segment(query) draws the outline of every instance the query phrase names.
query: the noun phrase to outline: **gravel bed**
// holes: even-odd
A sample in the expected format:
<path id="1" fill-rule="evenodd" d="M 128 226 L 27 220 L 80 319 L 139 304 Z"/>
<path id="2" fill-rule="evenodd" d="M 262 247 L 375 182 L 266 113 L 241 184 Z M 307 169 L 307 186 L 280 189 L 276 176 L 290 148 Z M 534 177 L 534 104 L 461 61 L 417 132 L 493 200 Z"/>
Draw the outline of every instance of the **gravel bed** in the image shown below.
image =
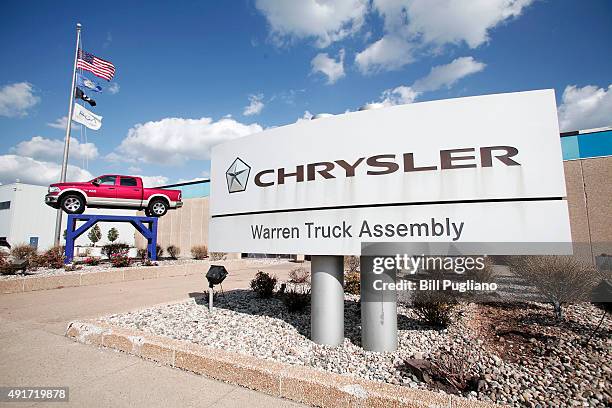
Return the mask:
<path id="1" fill-rule="evenodd" d="M 151 266 L 145 266 L 139 261 L 133 261 L 129 267 L 115 268 L 110 265 L 110 263 L 105 261 L 98 265 L 94 266 L 90 266 L 83 264 L 76 264 L 79 269 L 73 270 L 66 270 L 63 268 L 56 269 L 44 268 L 39 268 L 32 270 L 28 270 L 26 274 L 4 275 L 0 275 L 0 280 L 4 280 L 19 279 L 24 277 L 43 276 L 89 273 L 102 272 L 109 272 L 117 269 L 136 268 L 148 268 Z M 208 259 L 202 260 L 198 260 L 187 258 L 180 258 L 175 260 L 165 260 L 153 261 L 159 266 L 183 265 L 188 264 L 196 264 L 207 261 L 214 262 Z M 254 258 L 246 260 L 246 265 L 252 266 L 265 265 L 269 265 L 288 262 L 286 259 L 268 258 Z"/>
<path id="2" fill-rule="evenodd" d="M 420 324 L 412 308 L 398 306 L 399 347 L 396 352 L 386 353 L 367 352 L 360 348 L 360 317 L 358 297 L 347 295 L 345 302 L 345 342 L 339 347 L 320 346 L 309 340 L 310 321 L 309 308 L 302 314 L 290 314 L 280 299 L 258 299 L 252 291 L 240 290 L 215 297 L 215 310 L 210 314 L 204 298 L 101 318 L 108 323 L 264 359 L 302 365 L 377 381 L 417 388 L 428 388 L 403 367 L 404 360 L 416 358 L 442 362 L 451 359 L 462 371 L 480 378 L 480 392 L 473 391 L 464 393 L 466 397 L 516 406 L 611 406 L 612 372 L 610 354 L 612 347 L 610 335 L 612 329 L 609 317 L 588 345 L 584 344 L 592 328 L 597 325 L 601 312 L 588 304 L 574 305 L 567 308 L 565 326 L 549 326 L 552 309 L 543 305 L 535 304 L 512 311 L 517 318 L 530 317 L 521 313 L 537 312 L 542 315 L 541 321 L 532 317 L 528 326 L 559 331 L 555 337 L 551 334 L 527 339 L 513 350 L 513 339 L 487 334 L 482 326 L 488 323 L 479 319 L 484 307 L 473 304 L 461 305 L 453 322 L 447 329 L 437 330 Z M 528 358 L 523 356 L 527 350 L 530 354 Z"/>
<path id="3" fill-rule="evenodd" d="M 85 273 L 106 272 L 124 268 L 114 268 L 107 262 L 102 262 L 101 264 L 94 266 L 90 266 L 82 264 L 78 264 L 79 269 L 73 270 L 66 270 L 63 268 L 56 269 L 44 268 L 38 268 L 34 270 L 28 270 L 26 274 L 6 275 L 0 275 L 0 279 L 8 280 L 34 276 L 39 276 L 62 275 L 80 273 L 78 274 Z M 160 266 L 192 264 L 202 262 L 199 260 L 189 259 L 166 260 L 154 261 Z M 127 268 L 146 268 L 151 267 L 142 265 L 140 261 L 134 262 Z"/>

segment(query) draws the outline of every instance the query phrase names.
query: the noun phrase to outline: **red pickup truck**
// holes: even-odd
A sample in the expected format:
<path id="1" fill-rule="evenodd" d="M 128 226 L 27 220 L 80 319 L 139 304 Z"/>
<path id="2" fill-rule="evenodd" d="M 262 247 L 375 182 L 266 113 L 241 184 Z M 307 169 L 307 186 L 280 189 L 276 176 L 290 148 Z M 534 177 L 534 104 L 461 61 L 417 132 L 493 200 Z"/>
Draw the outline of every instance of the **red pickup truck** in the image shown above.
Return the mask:
<path id="1" fill-rule="evenodd" d="M 141 177 L 117 175 L 104 175 L 87 182 L 71 182 L 50 184 L 44 203 L 54 208 L 60 208 L 68 214 L 79 214 L 84 212 L 86 207 L 97 208 L 114 208 L 144 210 L 147 216 L 160 217 L 166 214 L 168 209 L 174 209 L 182 207 L 181 191 L 156 188 L 143 188 Z"/>

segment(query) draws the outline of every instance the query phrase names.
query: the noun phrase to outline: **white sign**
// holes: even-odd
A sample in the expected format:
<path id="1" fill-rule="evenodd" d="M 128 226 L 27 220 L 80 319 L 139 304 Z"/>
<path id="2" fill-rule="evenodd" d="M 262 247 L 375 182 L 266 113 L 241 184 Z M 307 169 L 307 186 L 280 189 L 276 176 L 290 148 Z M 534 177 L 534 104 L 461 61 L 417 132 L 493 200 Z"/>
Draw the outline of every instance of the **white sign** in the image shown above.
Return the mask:
<path id="1" fill-rule="evenodd" d="M 554 91 L 544 90 L 454 99 L 396 106 L 300 122 L 231 141 L 215 147 L 212 153 L 210 247 L 212 251 L 274 253 L 294 253 L 342 255 L 359 254 L 361 242 L 384 241 L 541 242 L 571 242 L 562 159 Z"/>
<path id="2" fill-rule="evenodd" d="M 73 113 L 72 120 L 76 122 L 84 125 L 88 128 L 94 130 L 100 129 L 102 122 L 102 116 L 94 114 L 85 108 L 75 102 Z"/>

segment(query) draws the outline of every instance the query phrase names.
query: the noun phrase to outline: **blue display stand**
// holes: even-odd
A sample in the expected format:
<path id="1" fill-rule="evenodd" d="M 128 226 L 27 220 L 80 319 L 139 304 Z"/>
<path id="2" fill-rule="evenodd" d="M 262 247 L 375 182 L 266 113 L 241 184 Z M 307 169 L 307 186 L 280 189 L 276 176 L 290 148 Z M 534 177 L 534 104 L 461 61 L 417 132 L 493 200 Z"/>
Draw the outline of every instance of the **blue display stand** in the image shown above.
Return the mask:
<path id="1" fill-rule="evenodd" d="M 70 214 L 69 213 L 67 223 L 67 228 L 65 252 L 65 258 L 64 263 L 67 264 L 71 263 L 74 257 L 74 244 L 75 240 L 98 222 L 124 222 L 132 224 L 147 240 L 148 259 L 153 260 L 157 259 L 156 254 L 157 234 L 158 218 L 154 217 L 130 216 L 108 215 Z M 84 221 L 86 222 L 76 229 L 76 221 Z"/>

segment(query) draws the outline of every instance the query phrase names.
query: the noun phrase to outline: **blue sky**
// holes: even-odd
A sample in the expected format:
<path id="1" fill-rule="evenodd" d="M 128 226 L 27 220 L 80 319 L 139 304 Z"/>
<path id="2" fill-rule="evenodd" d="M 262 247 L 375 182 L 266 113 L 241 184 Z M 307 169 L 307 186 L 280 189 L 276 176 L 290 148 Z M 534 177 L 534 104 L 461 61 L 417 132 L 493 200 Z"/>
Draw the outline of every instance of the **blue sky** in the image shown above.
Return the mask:
<path id="1" fill-rule="evenodd" d="M 396 104 L 493 93 L 549 88 L 556 89 L 561 126 L 566 130 L 612 125 L 612 2 L 607 0 L 582 2 L 562 0 L 493 0 L 486 2 L 460 2 L 449 0 L 341 0 L 290 2 L 282 0 L 237 0 L 233 1 L 133 2 L 106 2 L 101 8 L 74 1 L 25 3 L 18 1 L 4 1 L 0 27 L 2 63 L 0 69 L 0 182 L 20 181 L 44 184 L 58 180 L 64 129 L 49 126 L 67 115 L 76 22 L 83 23 L 83 49 L 113 62 L 118 70 L 111 84 L 99 79 L 106 92 L 92 96 L 99 104 L 90 110 L 104 117 L 100 131 L 87 131 L 88 145 L 79 145 L 82 134 L 79 126 L 73 132 L 69 178 L 82 178 L 110 172 L 145 175 L 149 184 L 167 183 L 207 176 L 210 145 L 271 127 L 292 123 L 311 112 L 343 113 L 367 103 Z M 119 92 L 108 92 L 111 85 Z"/>

